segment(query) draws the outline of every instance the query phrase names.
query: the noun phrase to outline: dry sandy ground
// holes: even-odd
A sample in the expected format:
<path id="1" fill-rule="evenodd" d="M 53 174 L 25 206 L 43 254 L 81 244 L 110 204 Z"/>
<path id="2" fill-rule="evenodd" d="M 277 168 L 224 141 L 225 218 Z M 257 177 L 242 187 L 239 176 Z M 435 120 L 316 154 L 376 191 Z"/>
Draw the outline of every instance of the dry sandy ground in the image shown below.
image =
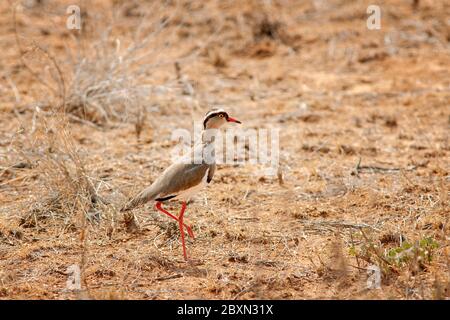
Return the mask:
<path id="1" fill-rule="evenodd" d="M 75 299 L 79 298 L 168 299 L 428 299 L 450 297 L 449 256 L 450 3 L 446 1 L 419 1 L 416 8 L 410 0 L 378 1 L 382 11 L 381 30 L 367 30 L 366 23 L 368 1 L 210 1 L 200 2 L 172 1 L 165 5 L 158 2 L 94 1 L 75 1 L 82 7 L 83 31 L 65 29 L 67 1 L 25 1 L 17 8 L 15 33 L 12 1 L 0 2 L 0 45 L 2 49 L 0 91 L 0 299 Z M 124 216 L 117 210 L 128 197 L 151 183 L 169 163 L 172 147 L 171 132 L 177 128 L 190 129 L 211 106 L 221 106 L 243 122 L 243 128 L 280 128 L 280 175 L 263 177 L 260 165 L 220 165 L 211 185 L 199 194 L 188 208 L 185 221 L 193 226 L 197 238 L 186 245 L 194 263 L 187 264 L 183 260 L 177 225 L 148 206 L 133 211 L 135 217 Z M 61 102 L 61 82 L 55 64 L 64 77 L 65 91 L 69 97 L 74 67 L 69 52 L 93 58 L 92 45 L 109 26 L 113 28 L 103 45 L 112 56 L 122 55 L 141 24 L 143 33 L 155 33 L 150 43 L 142 43 L 152 53 L 139 59 L 139 66 L 153 65 L 140 77 L 119 84 L 132 88 L 144 84 L 156 90 L 140 99 L 129 100 L 108 122 L 96 114 L 73 112 L 67 123 L 57 109 Z M 81 292 L 67 289 L 72 264 L 81 268 Z M 381 280 L 380 289 L 368 289 L 368 266 L 380 267 Z M 93 68 L 109 55 L 103 53 L 93 60 Z M 151 23 L 164 23 L 158 32 Z M 17 41 L 23 46 L 22 60 Z M 33 69 L 42 80 L 29 73 Z M 170 206 L 175 213 L 178 203 Z"/>

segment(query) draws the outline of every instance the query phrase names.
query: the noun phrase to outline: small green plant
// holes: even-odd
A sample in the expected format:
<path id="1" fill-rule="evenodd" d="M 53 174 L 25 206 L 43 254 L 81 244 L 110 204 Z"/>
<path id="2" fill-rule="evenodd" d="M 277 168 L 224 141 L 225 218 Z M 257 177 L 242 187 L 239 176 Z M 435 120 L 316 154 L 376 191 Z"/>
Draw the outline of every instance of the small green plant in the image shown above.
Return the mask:
<path id="1" fill-rule="evenodd" d="M 439 247 L 439 245 L 434 239 L 429 237 L 425 237 L 420 240 L 414 244 L 407 242 L 403 242 L 401 246 L 388 250 L 385 258 L 398 266 L 401 266 L 411 261 L 411 259 L 416 258 L 418 262 L 425 263 L 431 263 L 433 256 L 433 251 Z"/>
<path id="2" fill-rule="evenodd" d="M 369 238 L 364 237 L 365 241 L 358 245 L 353 244 L 353 245 L 349 247 L 349 254 L 370 264 L 376 263 L 386 274 L 390 271 L 399 271 L 399 269 L 410 265 L 416 263 L 424 269 L 425 265 L 431 262 L 433 258 L 435 250 L 439 247 L 439 243 L 434 239 L 430 237 L 425 237 L 417 241 L 413 242 L 404 241 L 398 246 L 386 249 L 383 252 L 381 243 Z"/>
<path id="3" fill-rule="evenodd" d="M 401 246 L 393 248 L 387 251 L 386 255 L 386 259 L 396 265 L 400 265 L 409 261 L 413 254 L 412 252 L 413 246 L 413 245 L 408 242 L 403 242 Z"/>

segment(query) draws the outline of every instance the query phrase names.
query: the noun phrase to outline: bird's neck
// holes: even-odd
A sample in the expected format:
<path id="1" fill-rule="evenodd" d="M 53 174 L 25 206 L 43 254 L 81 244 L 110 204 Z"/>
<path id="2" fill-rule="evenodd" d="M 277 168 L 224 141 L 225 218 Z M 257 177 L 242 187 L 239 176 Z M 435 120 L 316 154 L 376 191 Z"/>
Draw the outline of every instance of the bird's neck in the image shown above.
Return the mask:
<path id="1" fill-rule="evenodd" d="M 201 136 L 202 145 L 205 147 L 212 144 L 213 146 L 215 143 L 215 137 L 217 136 L 218 130 L 219 129 L 206 129 L 202 131 Z"/>
<path id="2" fill-rule="evenodd" d="M 202 159 L 202 162 L 210 164 L 211 163 L 215 163 L 215 137 L 217 132 L 212 132 L 207 130 L 203 130 L 201 134 L 201 143 L 197 144 L 193 151 L 194 153 L 194 159 Z"/>

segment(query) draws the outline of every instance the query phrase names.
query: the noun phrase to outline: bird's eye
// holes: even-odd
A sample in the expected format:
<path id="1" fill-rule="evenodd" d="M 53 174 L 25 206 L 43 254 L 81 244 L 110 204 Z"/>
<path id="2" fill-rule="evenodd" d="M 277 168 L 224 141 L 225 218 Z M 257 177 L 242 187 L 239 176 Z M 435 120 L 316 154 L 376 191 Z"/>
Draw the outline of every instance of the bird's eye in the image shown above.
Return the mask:
<path id="1" fill-rule="evenodd" d="M 219 114 L 219 117 L 222 118 L 225 116 L 223 114 Z"/>

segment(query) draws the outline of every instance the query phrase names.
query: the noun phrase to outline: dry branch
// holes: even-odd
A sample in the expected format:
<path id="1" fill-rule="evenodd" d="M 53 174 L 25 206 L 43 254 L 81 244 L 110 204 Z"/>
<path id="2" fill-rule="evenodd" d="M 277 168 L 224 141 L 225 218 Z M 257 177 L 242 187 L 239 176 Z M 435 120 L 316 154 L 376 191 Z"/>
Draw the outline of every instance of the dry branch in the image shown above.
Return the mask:
<path id="1" fill-rule="evenodd" d="M 361 158 L 359 158 L 358 162 L 354 170 L 350 173 L 353 175 L 359 176 L 359 174 L 363 171 L 371 173 L 378 172 L 388 172 L 386 173 L 394 172 L 407 171 L 411 171 L 415 170 L 418 166 L 411 166 L 407 168 L 403 168 L 397 167 L 389 168 L 383 167 L 376 165 L 361 165 Z"/>
<path id="2" fill-rule="evenodd" d="M 302 222 L 312 226 L 316 226 L 321 227 L 319 226 L 342 228 L 351 228 L 360 229 L 369 228 L 377 231 L 381 230 L 371 225 L 364 223 L 357 223 L 342 221 L 330 221 L 320 220 L 318 221 L 302 221 Z"/>

